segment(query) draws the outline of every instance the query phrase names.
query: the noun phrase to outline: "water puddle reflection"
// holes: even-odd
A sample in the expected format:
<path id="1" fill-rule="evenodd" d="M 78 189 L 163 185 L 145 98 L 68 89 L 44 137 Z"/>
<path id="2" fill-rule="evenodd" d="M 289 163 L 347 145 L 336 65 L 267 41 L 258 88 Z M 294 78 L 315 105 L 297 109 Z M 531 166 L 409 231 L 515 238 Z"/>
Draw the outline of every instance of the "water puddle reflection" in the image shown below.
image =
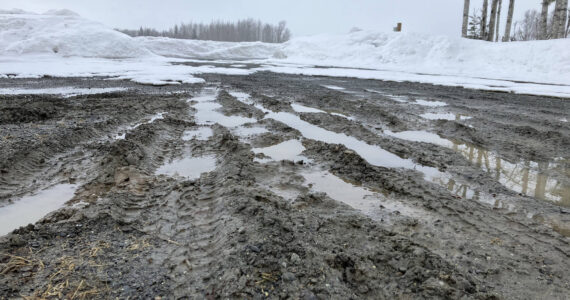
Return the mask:
<path id="1" fill-rule="evenodd" d="M 333 115 L 342 117 L 350 120 L 354 120 L 354 118 L 340 113 L 334 112 L 330 112 L 315 108 L 305 106 L 300 104 L 294 103 L 291 106 L 295 112 L 302 113 L 327 113 Z"/>
<path id="2" fill-rule="evenodd" d="M 289 160 L 294 162 L 301 161 L 307 161 L 308 158 L 300 154 L 306 149 L 299 140 L 292 139 L 269 147 L 261 148 L 253 148 L 252 151 L 257 154 L 261 153 L 269 157 L 263 158 L 256 158 L 253 160 L 261 163 L 265 163 L 273 161 Z"/>
<path id="3" fill-rule="evenodd" d="M 156 174 L 160 175 L 179 176 L 185 177 L 189 179 L 194 179 L 199 178 L 202 173 L 213 171 L 216 167 L 216 160 L 215 156 L 203 156 L 201 157 L 187 157 L 180 159 L 174 160 L 170 162 L 165 164 L 157 169 Z"/>
<path id="4" fill-rule="evenodd" d="M 312 171 L 306 170 L 301 173 L 306 180 L 305 185 L 314 191 L 326 193 L 331 198 L 344 203 L 362 212 L 366 215 L 377 220 L 389 218 L 389 214 L 394 214 L 425 219 L 426 215 L 425 211 L 405 205 L 403 203 L 396 201 L 390 199 L 383 194 L 364 187 L 347 182 L 336 176 L 326 171 Z"/>
<path id="5" fill-rule="evenodd" d="M 195 115 L 196 123 L 202 125 L 212 125 L 217 123 L 225 127 L 236 127 L 248 123 L 255 123 L 257 120 L 253 118 L 249 118 L 238 116 L 227 116 L 217 111 L 219 109 L 223 106 L 216 102 L 217 90 L 213 89 L 204 89 L 201 94 L 188 100 L 198 102 L 192 106 L 197 110 Z"/>
<path id="6" fill-rule="evenodd" d="M 459 153 L 473 164 L 489 174 L 505 187 L 518 193 L 542 200 L 550 201 L 561 206 L 570 207 L 570 160 L 561 158 L 548 162 L 536 162 L 525 160 L 513 163 L 501 158 L 495 153 L 469 143 L 442 138 L 436 134 L 425 131 L 408 131 L 398 132 L 384 131 L 385 134 L 402 139 L 412 141 L 431 143 L 450 148 Z M 453 186 L 455 191 L 462 191 L 457 194 L 465 198 L 471 198 L 468 194 L 476 192 L 470 190 L 465 184 L 457 186 L 447 178 L 445 181 L 439 180 L 440 184 Z M 552 175 L 557 173 L 559 176 Z"/>
<path id="7" fill-rule="evenodd" d="M 77 188 L 77 185 L 71 184 L 59 184 L 41 191 L 34 195 L 26 196 L 12 204 L 0 208 L 0 236 L 7 234 L 17 228 L 36 222 L 51 212 L 61 208 L 68 201 L 72 199 Z"/>
<path id="8" fill-rule="evenodd" d="M 199 127 L 198 129 L 185 131 L 182 138 L 184 141 L 188 141 L 193 139 L 200 140 L 204 141 L 209 139 L 213 134 L 213 130 L 209 127 Z"/>

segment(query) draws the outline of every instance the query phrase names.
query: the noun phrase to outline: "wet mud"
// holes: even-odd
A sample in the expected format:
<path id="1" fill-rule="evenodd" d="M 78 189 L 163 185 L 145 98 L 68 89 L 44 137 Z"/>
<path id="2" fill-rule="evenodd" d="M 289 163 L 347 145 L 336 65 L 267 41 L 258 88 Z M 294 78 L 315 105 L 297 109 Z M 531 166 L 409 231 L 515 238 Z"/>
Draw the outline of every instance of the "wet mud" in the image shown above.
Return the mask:
<path id="1" fill-rule="evenodd" d="M 1 222 L 0 253 L 0 298 L 34 297 L 56 299 L 142 298 L 149 299 L 566 299 L 570 291 L 570 126 L 570 102 L 564 99 L 497 93 L 412 83 L 258 73 L 248 76 L 202 75 L 206 84 L 157 87 L 96 78 L 2 79 L 0 87 L 39 88 L 70 86 L 81 88 L 127 88 L 119 92 L 66 97 L 54 95 L 0 95 L 0 214 L 40 213 L 29 225 Z M 42 219 L 39 202 L 51 211 Z"/>

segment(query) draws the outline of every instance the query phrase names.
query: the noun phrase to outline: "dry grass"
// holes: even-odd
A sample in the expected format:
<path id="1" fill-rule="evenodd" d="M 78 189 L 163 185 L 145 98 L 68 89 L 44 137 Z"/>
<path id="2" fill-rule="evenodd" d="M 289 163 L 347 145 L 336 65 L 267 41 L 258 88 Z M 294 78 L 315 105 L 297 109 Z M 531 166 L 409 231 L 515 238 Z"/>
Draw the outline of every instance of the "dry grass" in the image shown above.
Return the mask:
<path id="1" fill-rule="evenodd" d="M 28 268 L 32 270 L 40 270 L 45 268 L 44 264 L 41 260 L 30 258 L 26 258 L 19 256 L 8 254 L 2 253 L 4 254 L 0 254 L 9 258 L 7 263 L 3 264 L 1 271 L 0 269 L 0 274 L 4 275 L 12 272 L 16 272 L 23 268 Z"/>

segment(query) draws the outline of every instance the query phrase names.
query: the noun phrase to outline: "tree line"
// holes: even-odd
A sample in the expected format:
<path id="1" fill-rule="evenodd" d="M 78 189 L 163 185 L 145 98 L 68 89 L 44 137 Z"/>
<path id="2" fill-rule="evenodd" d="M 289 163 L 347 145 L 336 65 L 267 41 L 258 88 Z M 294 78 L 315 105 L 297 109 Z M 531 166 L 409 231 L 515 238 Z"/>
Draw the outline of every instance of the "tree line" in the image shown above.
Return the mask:
<path id="1" fill-rule="evenodd" d="M 181 39 L 206 40 L 234 42 L 250 42 L 259 41 L 269 43 L 282 43 L 288 41 L 291 37 L 291 33 L 284 20 L 275 25 L 266 23 L 249 18 L 235 22 L 217 21 L 213 21 L 209 24 L 201 23 L 185 23 L 177 24 L 166 30 L 161 31 L 151 28 L 141 26 L 138 30 L 120 29 L 116 29 L 119 31 L 133 37 L 142 36 L 167 37 Z"/>
<path id="2" fill-rule="evenodd" d="M 513 16 L 515 4 L 515 0 L 509 0 L 509 5 L 507 15 L 507 22 L 502 40 L 504 42 L 522 40 L 541 40 L 567 38 L 570 30 L 570 21 L 568 17 L 570 11 L 568 8 L 568 0 L 540 0 L 541 12 L 533 9 L 526 12 L 524 18 L 520 21 L 514 23 L 514 29 L 512 33 L 513 25 Z M 462 36 L 467 38 L 498 42 L 500 34 L 499 29 L 501 16 L 502 0 L 492 0 L 489 8 L 489 0 L 483 0 L 483 7 L 479 10 L 476 9 L 469 15 L 470 4 L 470 0 L 464 0 L 464 4 L 462 30 Z M 553 12 L 549 13 L 550 6 L 555 3 Z"/>

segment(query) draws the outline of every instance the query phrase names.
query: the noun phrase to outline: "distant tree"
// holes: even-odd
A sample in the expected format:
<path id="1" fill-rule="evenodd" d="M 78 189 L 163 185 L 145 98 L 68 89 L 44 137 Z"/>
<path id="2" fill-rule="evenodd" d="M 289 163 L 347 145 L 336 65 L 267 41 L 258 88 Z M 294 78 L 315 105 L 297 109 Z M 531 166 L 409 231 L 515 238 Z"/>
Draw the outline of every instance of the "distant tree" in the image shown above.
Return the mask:
<path id="1" fill-rule="evenodd" d="M 208 24 L 198 23 L 186 23 L 176 24 L 167 30 L 160 32 L 154 29 L 140 27 L 139 31 L 124 29 L 122 30 L 116 29 L 130 36 L 160 36 L 173 38 L 222 41 L 238 42 L 247 41 L 260 41 L 270 43 L 279 43 L 288 41 L 291 37 L 291 32 L 286 26 L 286 22 L 282 21 L 277 25 L 265 24 L 257 20 L 251 19 L 239 20 L 235 22 L 213 21 Z"/>
<path id="2" fill-rule="evenodd" d="M 463 20 L 462 27 L 462 37 L 467 37 L 468 33 L 469 14 L 469 12 L 470 0 L 464 0 Z"/>
<path id="3" fill-rule="evenodd" d="M 484 0 L 483 2 L 483 6 L 481 14 L 482 15 L 481 19 L 481 23 L 480 27 L 481 31 L 480 37 L 481 35 L 481 39 L 486 39 L 487 37 L 487 24 L 488 4 L 488 0 Z"/>
<path id="4" fill-rule="evenodd" d="M 495 33 L 496 29 L 495 30 L 496 25 L 497 15 L 498 4 L 498 0 L 492 0 L 491 9 L 491 13 L 489 23 L 489 29 L 488 33 L 487 40 L 493 42 L 494 40 Z"/>
<path id="5" fill-rule="evenodd" d="M 515 30 L 514 39 L 519 41 L 523 41 L 536 40 L 540 38 L 540 29 L 541 17 L 539 13 L 535 10 L 529 10 L 525 12 L 525 16 L 523 20 L 515 24 Z"/>
<path id="6" fill-rule="evenodd" d="M 509 0 L 509 5 L 506 24 L 505 33 L 503 37 L 503 42 L 507 42 L 511 40 L 511 30 L 513 18 L 515 2 L 515 0 Z"/>
<path id="7" fill-rule="evenodd" d="M 468 30 L 467 37 L 471 39 L 481 39 L 481 29 L 480 31 L 481 23 L 481 18 L 480 11 L 473 10 L 472 14 L 469 17 L 469 26 Z"/>

